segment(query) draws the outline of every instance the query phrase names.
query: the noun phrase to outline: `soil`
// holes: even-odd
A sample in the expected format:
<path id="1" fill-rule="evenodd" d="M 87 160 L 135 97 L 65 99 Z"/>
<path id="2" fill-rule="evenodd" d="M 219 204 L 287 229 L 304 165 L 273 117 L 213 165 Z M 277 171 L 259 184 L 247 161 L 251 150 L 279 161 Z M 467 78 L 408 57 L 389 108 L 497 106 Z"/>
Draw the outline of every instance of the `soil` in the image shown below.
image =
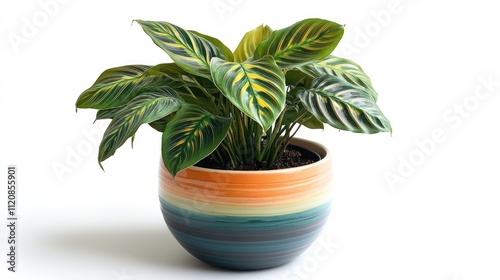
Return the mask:
<path id="1" fill-rule="evenodd" d="M 317 154 L 299 147 L 295 147 L 290 145 L 284 152 L 282 156 L 276 160 L 274 164 L 269 168 L 266 161 L 262 162 L 255 161 L 247 162 L 246 164 L 240 165 L 234 168 L 229 164 L 221 166 L 210 157 L 208 157 L 196 164 L 196 166 L 208 168 L 227 170 L 267 170 L 282 169 L 302 166 L 313 163 L 319 160 L 320 158 Z"/>

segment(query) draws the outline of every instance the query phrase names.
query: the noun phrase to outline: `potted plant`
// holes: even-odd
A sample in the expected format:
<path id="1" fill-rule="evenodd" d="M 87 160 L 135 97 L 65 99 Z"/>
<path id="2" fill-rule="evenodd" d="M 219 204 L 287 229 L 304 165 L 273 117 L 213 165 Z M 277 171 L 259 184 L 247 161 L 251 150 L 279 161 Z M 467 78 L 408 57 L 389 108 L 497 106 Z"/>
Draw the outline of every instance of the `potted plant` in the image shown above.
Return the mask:
<path id="1" fill-rule="evenodd" d="M 244 270 L 268 268 L 286 263 L 306 249 L 319 233 L 329 212 L 331 167 L 331 158 L 326 148 L 314 142 L 293 137 L 301 126 L 320 130 L 327 124 L 339 129 L 359 133 L 391 132 L 390 124 L 377 105 L 377 95 L 369 78 L 359 65 L 349 60 L 331 55 L 343 35 L 344 26 L 324 19 L 311 18 L 300 21 L 288 27 L 274 31 L 263 25 L 246 33 L 234 52 L 217 39 L 195 31 L 186 30 L 167 22 L 136 20 L 153 42 L 167 53 L 174 62 L 154 66 L 130 65 L 105 70 L 92 86 L 79 96 L 75 107 L 98 109 L 96 119 L 112 119 L 99 147 L 98 160 L 99 164 L 114 154 L 145 123 L 162 133 L 159 191 L 162 213 L 171 232 L 188 251 L 199 259 L 218 266 Z"/>

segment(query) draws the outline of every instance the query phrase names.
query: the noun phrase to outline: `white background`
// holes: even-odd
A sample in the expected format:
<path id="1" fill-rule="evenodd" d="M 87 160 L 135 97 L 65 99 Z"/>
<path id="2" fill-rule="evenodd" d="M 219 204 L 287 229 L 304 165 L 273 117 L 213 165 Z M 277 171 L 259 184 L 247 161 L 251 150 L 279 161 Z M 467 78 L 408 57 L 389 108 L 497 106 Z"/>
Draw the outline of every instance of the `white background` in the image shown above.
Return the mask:
<path id="1" fill-rule="evenodd" d="M 374 1 L 253 1 L 247 0 L 123 1 L 3 1 L 0 6 L 0 181 L 2 224 L 0 228 L 0 279 L 90 279 L 94 280 L 213 279 L 273 279 L 496 280 L 500 279 L 500 209 L 498 109 L 500 105 L 500 42 L 498 38 L 499 16 L 493 1 L 378 0 Z M 360 135 L 328 129 L 321 131 L 302 130 L 300 136 L 326 144 L 334 155 L 333 208 L 327 227 L 312 248 L 289 265 L 258 272 L 234 272 L 216 269 L 194 259 L 177 244 L 164 225 L 157 197 L 157 168 L 160 156 L 160 134 L 148 127 L 140 128 L 132 150 L 128 143 L 104 163 L 105 173 L 97 165 L 97 147 L 104 127 L 92 123 L 95 111 L 89 110 L 75 112 L 74 103 L 81 92 L 91 85 L 103 69 L 126 64 L 156 64 L 169 61 L 167 55 L 154 45 L 137 24 L 130 25 L 133 19 L 162 20 L 218 37 L 233 50 L 245 32 L 263 23 L 278 30 L 306 17 L 319 17 L 346 24 L 345 36 L 334 54 L 351 58 L 363 66 L 380 95 L 378 104 L 392 123 L 394 134 Z M 7 272 L 6 175 L 7 164 L 18 165 L 18 273 Z M 43 8 L 49 2 L 57 5 Z"/>

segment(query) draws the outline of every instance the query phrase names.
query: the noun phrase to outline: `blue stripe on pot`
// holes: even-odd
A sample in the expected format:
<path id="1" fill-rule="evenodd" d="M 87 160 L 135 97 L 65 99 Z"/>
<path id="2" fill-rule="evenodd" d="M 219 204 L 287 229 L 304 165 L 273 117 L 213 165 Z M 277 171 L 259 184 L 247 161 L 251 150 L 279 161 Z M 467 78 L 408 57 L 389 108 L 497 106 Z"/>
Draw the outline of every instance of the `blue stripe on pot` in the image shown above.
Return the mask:
<path id="1" fill-rule="evenodd" d="M 160 198 L 163 216 L 172 234 L 186 250 L 199 259 L 211 264 L 234 269 L 245 270 L 269 268 L 281 265 L 290 261 L 309 247 L 319 234 L 327 218 L 330 208 L 330 202 L 308 210 L 285 215 L 245 217 L 235 216 L 221 216 L 205 214 L 184 209 L 173 205 Z"/>

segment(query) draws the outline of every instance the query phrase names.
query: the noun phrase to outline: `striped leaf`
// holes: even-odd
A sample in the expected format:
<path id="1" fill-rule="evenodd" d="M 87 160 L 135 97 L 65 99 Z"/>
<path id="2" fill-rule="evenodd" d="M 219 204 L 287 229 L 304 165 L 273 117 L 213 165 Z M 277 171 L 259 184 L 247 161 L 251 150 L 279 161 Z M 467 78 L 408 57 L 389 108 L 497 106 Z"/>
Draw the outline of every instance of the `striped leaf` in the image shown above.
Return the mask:
<path id="1" fill-rule="evenodd" d="M 104 134 L 103 138 L 100 144 L 98 158 L 99 164 L 114 154 L 116 150 L 124 144 L 128 138 L 133 137 L 141 124 L 149 123 L 164 117 L 178 110 L 183 102 L 177 96 L 174 90 L 167 87 L 159 87 L 152 91 L 144 93 L 136 97 L 124 108 L 117 112 Z"/>
<path id="2" fill-rule="evenodd" d="M 231 50 L 226 46 L 218 39 L 198 32 L 193 30 L 188 31 L 198 36 L 207 40 L 219 48 L 222 52 L 224 56 L 227 61 L 232 61 L 234 60 L 234 56 Z"/>
<path id="3" fill-rule="evenodd" d="M 373 87 L 370 79 L 364 72 L 360 66 L 352 61 L 347 59 L 333 56 L 330 56 L 325 59 L 304 65 L 299 69 L 303 72 L 314 78 L 318 78 L 327 75 L 332 75 L 340 77 L 350 83 L 364 88 L 374 99 L 376 101 L 378 95 Z"/>
<path id="4" fill-rule="evenodd" d="M 193 165 L 213 152 L 219 145 L 225 137 L 229 128 L 231 119 L 213 115 L 209 113 L 200 107 L 186 103 L 175 115 L 173 119 L 168 123 L 162 137 L 162 156 L 164 164 L 167 169 L 174 177 L 181 170 Z"/>
<path id="5" fill-rule="evenodd" d="M 150 21 L 136 20 L 157 46 L 164 50 L 172 59 L 175 63 L 188 72 L 192 74 L 210 79 L 211 78 L 209 65 L 212 58 L 215 57 L 225 58 L 224 52 L 218 47 L 205 38 L 199 36 L 192 32 L 183 29 L 175 25 L 166 22 Z"/>
<path id="6" fill-rule="evenodd" d="M 287 71 L 286 72 L 286 84 L 291 87 L 294 88 L 301 86 L 308 88 L 310 88 L 311 83 L 313 79 L 309 76 L 304 73 L 303 72 L 296 69 L 291 69 Z"/>
<path id="7" fill-rule="evenodd" d="M 116 114 L 126 106 L 119 106 L 121 107 L 117 107 L 106 109 L 102 109 L 97 111 L 96 116 L 96 118 L 94 122 L 98 120 L 109 119 L 113 119 Z"/>
<path id="8" fill-rule="evenodd" d="M 212 59 L 211 68 L 214 83 L 229 100 L 239 109 L 262 126 L 265 132 L 271 126 L 284 108 L 286 95 L 285 82 L 285 77 L 281 70 L 276 64 L 271 56 L 267 56 L 261 59 L 242 63 L 228 62 L 221 59 Z"/>
<path id="9" fill-rule="evenodd" d="M 173 87 L 179 86 L 179 82 L 169 75 L 168 69 L 165 69 L 165 65 L 158 65 L 153 67 L 142 65 L 129 65 L 109 69 L 103 72 L 92 86 L 81 94 L 77 100 L 76 105 L 77 108 L 84 108 L 105 109 L 123 106 L 140 94 L 159 86 L 163 86 L 167 85 Z"/>
<path id="10" fill-rule="evenodd" d="M 282 121 L 282 125 L 286 126 L 291 125 L 294 123 L 298 123 L 307 127 L 311 129 L 324 129 L 324 123 L 320 121 L 313 115 L 308 111 L 305 108 L 303 104 L 297 94 L 301 88 L 294 88 L 287 93 L 286 102 L 285 113 Z M 288 81 L 289 78 L 289 71 L 286 76 Z M 306 74 L 300 73 L 304 76 Z"/>
<path id="11" fill-rule="evenodd" d="M 179 82 L 175 84 L 178 85 L 178 83 L 184 82 L 189 74 L 188 72 L 178 66 L 177 64 L 173 63 L 166 63 L 162 64 L 159 64 L 155 66 L 148 70 L 147 74 L 152 75 L 162 75 L 166 76 L 171 80 L 177 82 Z"/>
<path id="12" fill-rule="evenodd" d="M 353 85 L 347 82 L 343 79 L 335 76 L 325 76 L 314 80 L 311 89 L 302 89 L 298 92 L 298 96 L 308 111 L 321 121 L 339 129 L 360 133 L 374 133 L 391 131 L 391 127 L 389 121 L 382 113 L 369 93 L 364 88 Z"/>
<path id="13" fill-rule="evenodd" d="M 298 22 L 289 27 L 280 30 L 274 31 L 270 37 L 259 45 L 255 51 L 253 58 L 258 59 L 271 54 L 281 68 L 291 68 L 299 66 L 310 61 L 322 59 L 329 55 L 335 48 L 341 39 L 344 31 L 344 26 L 333 22 L 321 19 L 308 19 Z"/>
<path id="14" fill-rule="evenodd" d="M 272 33 L 272 29 L 266 25 L 262 25 L 246 33 L 240 42 L 236 49 L 234 53 L 234 58 L 235 62 L 243 62 L 253 56 L 255 50 L 260 43 L 270 37 Z"/>
<path id="15" fill-rule="evenodd" d="M 150 126 L 157 131 L 161 133 L 163 133 L 166 128 L 166 126 L 175 114 L 171 114 L 167 116 L 159 119 L 155 121 L 149 123 Z"/>

